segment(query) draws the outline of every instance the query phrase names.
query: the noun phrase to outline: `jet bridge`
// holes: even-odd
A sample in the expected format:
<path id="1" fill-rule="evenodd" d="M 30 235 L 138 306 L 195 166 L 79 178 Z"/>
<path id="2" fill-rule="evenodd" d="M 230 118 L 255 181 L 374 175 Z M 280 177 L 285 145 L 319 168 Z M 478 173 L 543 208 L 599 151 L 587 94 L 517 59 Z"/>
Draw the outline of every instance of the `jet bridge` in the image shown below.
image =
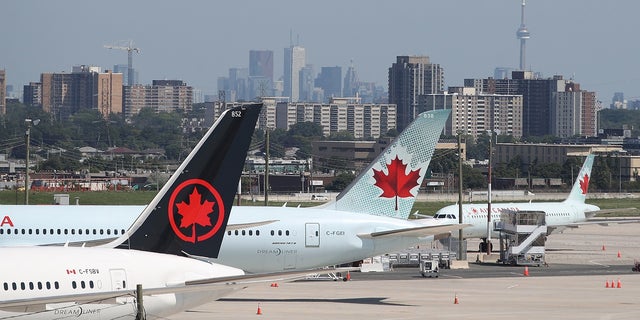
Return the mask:
<path id="1" fill-rule="evenodd" d="M 547 232 L 547 228 L 545 220 L 545 212 L 541 211 L 506 211 L 501 214 L 501 220 L 495 223 L 494 229 L 500 233 L 500 261 L 504 264 L 541 266 L 545 264 L 545 244 Z"/>

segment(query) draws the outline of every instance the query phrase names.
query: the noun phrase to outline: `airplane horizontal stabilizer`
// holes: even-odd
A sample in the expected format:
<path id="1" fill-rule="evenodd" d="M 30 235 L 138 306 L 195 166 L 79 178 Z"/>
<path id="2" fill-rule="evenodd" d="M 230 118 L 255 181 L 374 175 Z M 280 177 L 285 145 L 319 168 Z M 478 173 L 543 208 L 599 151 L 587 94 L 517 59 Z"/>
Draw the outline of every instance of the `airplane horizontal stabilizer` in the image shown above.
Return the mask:
<path id="1" fill-rule="evenodd" d="M 466 227 L 471 226 L 468 224 L 452 224 L 450 225 L 424 226 L 410 228 L 398 229 L 385 231 L 375 232 L 367 234 L 359 234 L 358 237 L 363 238 L 395 237 L 423 237 L 437 235 L 459 230 Z"/>

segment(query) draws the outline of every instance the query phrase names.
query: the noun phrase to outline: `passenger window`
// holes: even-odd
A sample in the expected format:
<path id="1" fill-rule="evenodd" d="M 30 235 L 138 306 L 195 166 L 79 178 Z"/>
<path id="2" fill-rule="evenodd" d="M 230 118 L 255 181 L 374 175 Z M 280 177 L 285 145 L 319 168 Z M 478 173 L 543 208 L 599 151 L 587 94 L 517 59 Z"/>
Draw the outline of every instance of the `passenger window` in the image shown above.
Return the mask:
<path id="1" fill-rule="evenodd" d="M 289 236 L 289 230 L 286 230 L 285 235 L 288 236 Z"/>
<path id="2" fill-rule="evenodd" d="M 5 291 L 8 291 L 9 288 L 8 283 L 5 282 L 3 285 Z"/>
<path id="3" fill-rule="evenodd" d="M 26 234 L 26 230 L 25 229 L 21 229 L 21 232 L 23 235 Z"/>
<path id="4" fill-rule="evenodd" d="M 17 290 L 17 285 L 14 281 L 12 284 L 12 288 L 13 290 Z"/>
<path id="5" fill-rule="evenodd" d="M 100 235 L 103 235 L 104 234 L 104 230 L 102 229 L 100 229 Z"/>
<path id="6" fill-rule="evenodd" d="M 23 282 L 20 283 L 21 290 L 25 290 L 26 288 L 25 283 Z"/>
<path id="7" fill-rule="evenodd" d="M 85 289 L 85 281 L 81 281 L 80 284 L 81 284 L 81 288 L 84 289 Z"/>
<path id="8" fill-rule="evenodd" d="M 227 230 L 227 234 L 230 236 L 232 233 L 230 229 L 228 232 Z"/>
<path id="9" fill-rule="evenodd" d="M 109 229 L 106 230 L 107 235 L 110 235 L 111 234 L 111 230 Z"/>
<path id="10" fill-rule="evenodd" d="M 282 230 L 278 230 L 278 235 L 281 236 L 282 234 Z"/>
<path id="11" fill-rule="evenodd" d="M 89 286 L 90 288 L 94 288 L 94 284 L 92 280 L 89 281 Z"/>
<path id="12" fill-rule="evenodd" d="M 67 235 L 68 233 L 68 229 L 64 229 L 64 234 Z"/>
<path id="13" fill-rule="evenodd" d="M 236 236 L 239 235 L 239 231 L 237 230 L 235 230 L 234 233 Z"/>
<path id="14" fill-rule="evenodd" d="M 75 229 L 71 229 L 71 234 L 74 235 L 75 233 Z"/>
<path id="15" fill-rule="evenodd" d="M 260 235 L 260 231 L 258 230 L 256 230 L 256 236 L 259 236 Z"/>
<path id="16" fill-rule="evenodd" d="M 55 281 L 54 283 L 54 287 L 55 289 L 59 289 L 59 285 L 58 281 Z"/>
<path id="17" fill-rule="evenodd" d="M 78 288 L 77 287 L 76 281 L 72 281 L 72 288 L 74 289 Z"/>
<path id="18" fill-rule="evenodd" d="M 46 289 L 50 290 L 51 288 L 50 282 L 47 281 L 46 284 Z"/>
<path id="19" fill-rule="evenodd" d="M 33 282 L 29 282 L 29 288 L 30 290 L 34 290 L 34 286 Z"/>
<path id="20" fill-rule="evenodd" d="M 42 290 L 43 287 L 42 282 L 38 282 L 37 285 L 38 289 L 41 290 Z"/>
<path id="21" fill-rule="evenodd" d="M 252 236 L 253 235 L 253 231 L 251 230 L 248 231 L 249 236 Z"/>
<path id="22" fill-rule="evenodd" d="M 246 234 L 245 230 L 242 230 L 242 235 L 245 236 Z"/>
<path id="23" fill-rule="evenodd" d="M 31 236 L 32 232 L 32 229 L 29 229 L 28 231 L 28 235 L 29 233 Z"/>
<path id="24" fill-rule="evenodd" d="M 271 230 L 270 234 L 271 232 L 271 236 L 274 236 L 275 235 L 274 230 Z"/>

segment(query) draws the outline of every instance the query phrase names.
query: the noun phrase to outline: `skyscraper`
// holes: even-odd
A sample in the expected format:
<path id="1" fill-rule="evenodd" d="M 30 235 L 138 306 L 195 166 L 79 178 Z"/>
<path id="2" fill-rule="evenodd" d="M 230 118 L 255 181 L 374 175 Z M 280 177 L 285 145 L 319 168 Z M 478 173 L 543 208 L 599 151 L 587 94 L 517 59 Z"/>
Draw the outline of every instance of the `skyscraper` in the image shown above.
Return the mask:
<path id="1" fill-rule="evenodd" d="M 317 77 L 315 81 L 315 86 L 323 89 L 324 93 L 325 101 L 329 101 L 331 98 L 342 97 L 342 76 L 341 67 L 337 66 L 333 67 L 321 67 L 321 70 Z"/>
<path id="2" fill-rule="evenodd" d="M 249 97 L 258 97 L 273 95 L 273 51 L 269 50 L 250 50 L 249 57 Z"/>
<path id="3" fill-rule="evenodd" d="M 518 39 L 520 39 L 520 59 L 519 70 L 525 70 L 526 66 L 525 64 L 526 50 L 526 42 L 530 37 L 530 33 L 526 27 L 524 18 L 525 14 L 525 0 L 522 0 L 521 11 L 521 24 L 516 34 Z"/>
<path id="4" fill-rule="evenodd" d="M 6 81 L 5 76 L 6 78 L 6 73 L 4 69 L 0 70 L 0 115 L 2 115 L 6 114 Z"/>
<path id="5" fill-rule="evenodd" d="M 306 57 L 305 48 L 298 46 L 291 45 L 290 47 L 284 49 L 284 95 L 290 97 L 292 102 L 297 102 L 299 99 L 299 94 L 300 90 L 299 85 L 299 71 L 306 66 Z"/>
<path id="6" fill-rule="evenodd" d="M 344 78 L 342 95 L 346 97 L 354 97 L 358 90 L 358 81 L 359 83 L 358 77 L 352 62 L 348 68 L 346 72 Z"/>
<path id="7" fill-rule="evenodd" d="M 397 105 L 397 127 L 398 131 L 402 131 L 415 117 L 419 101 L 418 96 L 443 92 L 444 84 L 444 72 L 440 65 L 431 63 L 428 56 L 397 56 L 397 60 L 389 69 L 389 103 Z"/>

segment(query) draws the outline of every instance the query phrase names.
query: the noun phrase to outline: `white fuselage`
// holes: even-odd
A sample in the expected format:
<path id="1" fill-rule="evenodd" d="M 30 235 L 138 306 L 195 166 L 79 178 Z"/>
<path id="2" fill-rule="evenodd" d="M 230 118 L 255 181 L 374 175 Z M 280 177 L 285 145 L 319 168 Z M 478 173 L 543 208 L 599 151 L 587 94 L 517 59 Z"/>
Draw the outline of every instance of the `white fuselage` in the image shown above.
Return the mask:
<path id="1" fill-rule="evenodd" d="M 3 261 L 0 276 L 0 290 L 3 301 L 23 300 L 126 290 L 135 290 L 137 284 L 141 284 L 143 289 L 162 288 L 173 286 L 182 286 L 187 281 L 242 275 L 242 270 L 182 257 L 132 250 L 101 248 L 63 247 L 2 247 L 0 253 Z M 134 297 L 121 297 L 113 300 L 77 303 L 51 303 L 44 306 L 22 307 L 0 310 L 0 319 L 59 319 L 63 318 L 86 319 L 135 319 L 137 309 Z M 147 319 L 162 318 L 218 298 L 234 290 L 229 287 L 220 286 L 219 288 L 196 292 L 150 295 L 144 295 L 144 306 Z"/>
<path id="2" fill-rule="evenodd" d="M 375 232 L 417 227 L 427 223 L 441 223 L 436 221 L 424 222 L 325 209 L 274 207 L 232 207 L 228 225 L 274 221 L 258 227 L 229 231 L 225 234 L 218 258 L 212 261 L 238 268 L 252 273 L 314 268 L 351 262 L 396 250 L 401 250 L 415 244 L 430 241 L 432 237 L 405 236 L 370 238 L 357 236 Z M 118 236 L 131 225 L 143 207 L 137 206 L 46 206 L 0 206 L 5 217 L 9 217 L 13 226 L 6 223 L 0 227 L 0 246 L 59 244 L 69 242 L 79 242 Z"/>
<path id="3" fill-rule="evenodd" d="M 596 206 L 581 203 L 565 201 L 566 202 L 514 203 L 492 203 L 491 224 L 501 220 L 501 213 L 505 211 L 541 211 L 545 212 L 545 222 L 548 227 L 562 227 L 575 223 L 585 221 L 587 217 L 586 213 L 599 210 Z M 487 204 L 462 204 L 462 210 L 463 216 L 462 223 L 471 225 L 463 230 L 463 238 L 487 238 L 487 225 L 488 221 L 487 214 L 488 209 Z M 450 223 L 455 223 L 459 222 L 458 216 L 459 210 L 458 205 L 451 205 L 438 210 L 434 215 L 435 219 Z M 493 231 L 491 236 L 495 238 L 499 236 L 498 232 Z M 452 234 L 457 237 L 457 233 Z"/>

